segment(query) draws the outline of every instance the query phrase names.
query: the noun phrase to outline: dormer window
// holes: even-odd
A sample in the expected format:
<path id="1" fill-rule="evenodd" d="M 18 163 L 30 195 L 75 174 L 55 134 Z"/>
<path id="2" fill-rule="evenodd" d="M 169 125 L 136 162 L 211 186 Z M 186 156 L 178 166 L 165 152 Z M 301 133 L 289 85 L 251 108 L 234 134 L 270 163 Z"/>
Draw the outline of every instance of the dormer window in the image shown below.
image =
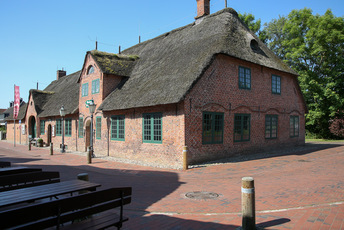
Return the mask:
<path id="1" fill-rule="evenodd" d="M 87 73 L 87 74 L 91 74 L 94 73 L 94 68 L 91 64 L 91 66 L 89 66 Z"/>

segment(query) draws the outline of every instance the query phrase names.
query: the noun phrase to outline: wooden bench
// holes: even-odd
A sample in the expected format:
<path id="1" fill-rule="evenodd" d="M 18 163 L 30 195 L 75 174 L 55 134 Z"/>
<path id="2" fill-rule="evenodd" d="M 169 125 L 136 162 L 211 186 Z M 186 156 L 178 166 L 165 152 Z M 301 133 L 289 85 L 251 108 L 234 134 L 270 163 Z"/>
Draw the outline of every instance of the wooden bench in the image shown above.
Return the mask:
<path id="1" fill-rule="evenodd" d="M 5 191 L 29 187 L 36 186 L 53 183 L 60 182 L 60 176 L 59 172 L 45 171 L 41 171 L 43 172 L 33 172 L 14 174 L 12 175 L 0 176 L 0 192 Z"/>
<path id="2" fill-rule="evenodd" d="M 10 167 L 0 168 L 0 176 L 4 176 L 16 174 L 22 173 L 35 172 L 42 171 L 42 169 L 40 168 L 32 168 L 21 166 L 16 166 L 14 167 Z"/>
<path id="3" fill-rule="evenodd" d="M 0 161 L 0 168 L 9 167 L 11 167 L 11 162 L 4 161 Z"/>
<path id="4" fill-rule="evenodd" d="M 67 229 L 104 229 L 113 226 L 117 227 L 119 230 L 122 226 L 122 223 L 129 219 L 123 216 L 123 206 L 127 204 L 131 203 L 131 195 L 132 191 L 131 187 L 126 187 L 124 188 L 113 188 L 79 195 L 46 202 L 23 207 L 15 208 L 0 212 L 0 229 L 42 229 L 52 227 Z M 114 211 L 119 207 L 119 213 Z M 96 213 L 98 215 L 91 216 Z"/>

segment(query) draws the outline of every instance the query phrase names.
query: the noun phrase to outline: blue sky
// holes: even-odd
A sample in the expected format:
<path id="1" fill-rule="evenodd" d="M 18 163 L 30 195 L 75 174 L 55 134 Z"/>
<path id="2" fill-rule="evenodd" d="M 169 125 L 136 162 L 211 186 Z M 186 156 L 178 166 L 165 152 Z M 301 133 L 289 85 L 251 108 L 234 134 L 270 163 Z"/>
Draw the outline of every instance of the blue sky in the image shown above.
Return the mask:
<path id="1" fill-rule="evenodd" d="M 0 80 L 1 87 L 0 94 L 0 108 L 8 108 L 9 102 L 14 100 L 14 84 L 19 85 L 21 97 L 27 102 L 30 89 L 35 89 L 38 81 L 39 89 L 43 90 L 50 82 L 56 79 L 56 70 L 64 68 L 68 74 L 81 70 L 86 52 L 95 48 L 95 40 L 98 40 L 98 50 L 117 53 L 119 44 L 123 50 L 136 44 L 140 34 L 142 42 L 166 32 L 193 22 L 196 15 L 196 0 L 176 0 L 172 1 L 160 0 L 99 0 L 95 1 L 83 0 L 0 0 Z M 280 16 L 286 16 L 294 9 L 311 8 L 315 14 L 324 14 L 327 9 L 331 9 L 334 14 L 339 17 L 344 16 L 344 0 L 300 0 L 278 1 L 266 0 L 262 1 L 244 0 L 228 0 L 228 6 L 241 13 L 250 13 L 265 23 Z M 211 14 L 224 8 L 226 0 L 210 0 Z"/>

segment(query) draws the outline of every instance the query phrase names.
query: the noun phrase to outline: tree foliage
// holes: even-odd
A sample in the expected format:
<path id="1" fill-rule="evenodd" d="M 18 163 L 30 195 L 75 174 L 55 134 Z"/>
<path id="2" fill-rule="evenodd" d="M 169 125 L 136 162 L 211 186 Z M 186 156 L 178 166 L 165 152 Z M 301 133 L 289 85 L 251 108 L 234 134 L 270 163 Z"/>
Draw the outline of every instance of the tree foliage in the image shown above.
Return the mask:
<path id="1" fill-rule="evenodd" d="M 334 135 L 340 138 L 344 138 L 344 118 L 335 118 L 335 119 L 331 121 L 330 128 L 330 132 Z"/>
<path id="2" fill-rule="evenodd" d="M 294 10 L 286 17 L 280 17 L 265 25 L 262 35 L 262 39 L 265 40 L 269 48 L 273 51 L 299 74 L 299 82 L 307 104 L 309 112 L 306 116 L 306 127 L 309 131 L 317 133 L 326 138 L 331 138 L 331 133 L 329 127 L 329 121 L 338 116 L 342 118 L 344 105 L 344 18 L 334 16 L 330 9 L 323 15 L 313 15 L 311 9 L 306 8 L 301 10 Z"/>
<path id="3" fill-rule="evenodd" d="M 249 13 L 243 13 L 245 14 L 238 13 L 239 18 L 248 26 L 250 30 L 258 35 L 261 30 L 261 19 L 255 20 L 255 16 Z"/>

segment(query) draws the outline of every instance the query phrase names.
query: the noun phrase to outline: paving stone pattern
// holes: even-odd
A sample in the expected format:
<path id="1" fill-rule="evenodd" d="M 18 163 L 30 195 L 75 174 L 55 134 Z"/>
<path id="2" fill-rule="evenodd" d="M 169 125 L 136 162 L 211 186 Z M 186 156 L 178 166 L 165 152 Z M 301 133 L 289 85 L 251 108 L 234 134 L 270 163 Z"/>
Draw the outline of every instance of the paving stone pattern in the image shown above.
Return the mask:
<path id="1" fill-rule="evenodd" d="M 85 153 L 68 152 L 63 154 L 55 150 L 54 155 L 50 156 L 48 148 L 38 148 L 32 147 L 32 151 L 28 151 L 28 146 L 17 144 L 14 148 L 12 143 L 0 141 L 0 160 L 9 160 L 15 165 L 41 167 L 45 170 L 60 170 L 62 180 L 75 179 L 79 173 L 89 173 L 90 181 L 102 184 L 101 188 L 128 186 L 133 186 L 133 202 L 124 209 L 130 220 L 124 224 L 124 229 L 236 229 L 241 226 L 241 177 L 252 176 L 255 180 L 256 204 L 256 225 L 261 229 L 344 229 L 344 142 L 328 143 L 308 143 L 303 147 L 252 155 L 242 158 L 224 160 L 225 163 L 217 162 L 195 166 L 186 171 L 154 168 L 120 163 L 112 161 L 107 158 L 94 158 L 92 164 L 88 165 Z M 196 199 L 189 198 L 184 195 L 192 192 L 199 194 L 217 193 L 219 197 L 213 196 Z"/>

